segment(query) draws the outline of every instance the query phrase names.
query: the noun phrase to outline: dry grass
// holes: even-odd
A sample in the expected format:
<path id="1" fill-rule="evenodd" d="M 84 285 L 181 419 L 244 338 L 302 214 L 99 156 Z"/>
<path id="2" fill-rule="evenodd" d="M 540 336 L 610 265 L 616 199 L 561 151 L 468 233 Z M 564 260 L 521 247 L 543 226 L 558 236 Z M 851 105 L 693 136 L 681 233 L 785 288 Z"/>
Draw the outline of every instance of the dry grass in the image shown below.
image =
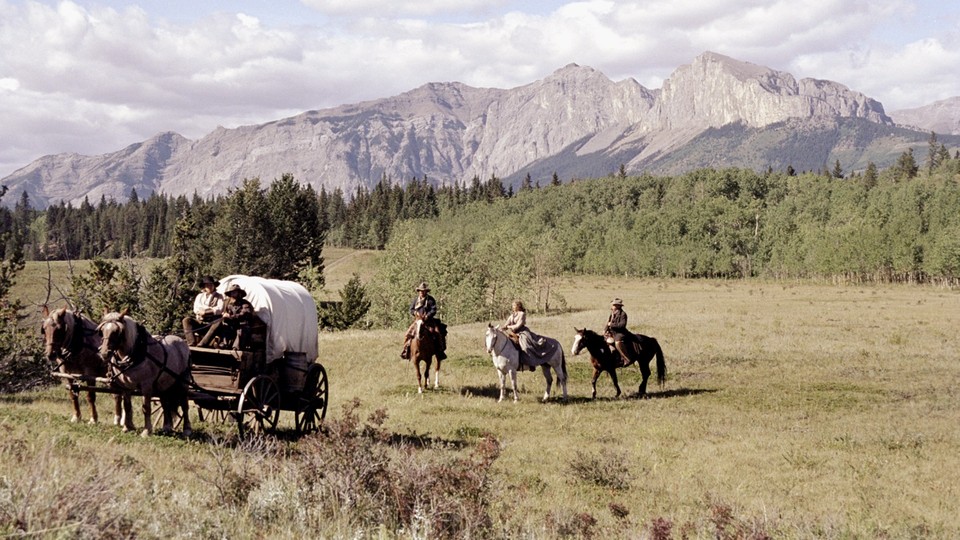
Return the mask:
<path id="1" fill-rule="evenodd" d="M 664 281 L 577 277 L 565 281 L 562 291 L 573 311 L 549 317 L 531 314 L 533 330 L 560 339 L 568 350 L 574 326 L 598 329 L 605 322 L 611 297 L 623 297 L 633 330 L 657 337 L 665 351 L 669 377 L 663 390 L 652 385 L 650 400 L 615 399 L 607 376 L 598 381 L 598 400 L 588 401 L 590 370 L 586 358 L 568 356 L 571 401 L 538 404 L 544 381 L 540 373 L 520 373 L 521 402 L 496 404 L 496 376 L 482 343 L 484 323 L 451 327 L 450 354 L 441 371 L 441 388 L 418 396 L 413 366 L 398 359 L 401 336 L 395 331 L 354 331 L 321 335 L 320 358 L 331 378 L 330 420 L 341 420 L 345 405 L 359 398 L 361 419 L 381 408 L 388 414 L 381 427 L 388 436 L 384 467 L 398 475 L 461 474 L 450 459 L 467 459 L 489 433 L 501 443 L 485 508 L 493 524 L 475 535 L 496 537 L 767 538 L 960 538 L 960 429 L 960 373 L 955 344 L 956 292 L 920 287 L 843 287 L 746 281 Z M 30 530 L 74 527 L 64 537 L 75 537 L 94 527 L 141 536 L 414 537 L 425 532 L 409 525 L 379 528 L 353 519 L 348 509 L 332 513 L 322 497 L 304 496 L 322 465 L 327 447 L 279 438 L 250 448 L 236 442 L 229 427 L 198 424 L 196 441 L 160 438 L 144 441 L 106 426 L 68 425 L 66 398 L 59 389 L 5 398 L 0 414 L 0 534 L 16 530 L 25 516 L 53 516 L 30 522 Z M 93 483 L 118 496 L 105 508 L 82 519 L 73 514 L 44 512 L 65 502 L 57 493 L 81 493 Z M 634 368 L 621 373 L 621 387 L 635 393 L 640 373 Z M 29 499 L 20 486 L 30 478 L 38 486 Z"/>

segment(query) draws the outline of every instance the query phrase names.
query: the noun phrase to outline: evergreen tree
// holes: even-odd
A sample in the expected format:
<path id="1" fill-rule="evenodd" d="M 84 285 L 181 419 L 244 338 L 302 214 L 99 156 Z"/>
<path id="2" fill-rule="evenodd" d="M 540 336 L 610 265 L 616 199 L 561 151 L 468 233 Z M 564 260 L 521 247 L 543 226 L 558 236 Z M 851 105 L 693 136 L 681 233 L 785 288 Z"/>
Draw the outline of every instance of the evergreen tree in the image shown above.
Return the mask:
<path id="1" fill-rule="evenodd" d="M 914 157 L 913 148 L 910 148 L 901 154 L 892 170 L 895 176 L 899 180 L 908 180 L 916 177 L 919 169 Z"/>
<path id="2" fill-rule="evenodd" d="M 214 260 L 213 267 L 216 275 L 241 274 L 267 276 L 274 267 L 273 258 L 276 254 L 268 249 L 274 238 L 267 200 L 258 178 L 244 180 L 240 188 L 230 193 L 223 202 L 212 230 Z M 282 254 L 286 258 L 292 254 Z"/>
<path id="3" fill-rule="evenodd" d="M 625 169 L 625 164 L 621 163 L 617 172 L 616 177 L 620 179 L 625 179 L 627 176 L 626 167 Z"/>
<path id="4" fill-rule="evenodd" d="M 844 175 L 839 159 L 837 159 L 834 166 L 832 173 L 832 177 L 838 179 L 843 179 Z"/>
<path id="5" fill-rule="evenodd" d="M 0 207 L 0 393 L 4 393 L 21 390 L 48 382 L 49 378 L 49 367 L 43 360 L 40 348 L 34 332 L 27 333 L 21 323 L 26 317 L 23 313 L 23 305 L 19 300 L 10 298 L 10 290 L 16 282 L 16 278 L 25 266 L 22 247 L 20 243 L 15 221 L 6 208 Z M 7 192 L 7 186 L 0 186 L 0 201 Z"/>
<path id="6" fill-rule="evenodd" d="M 878 171 L 876 166 L 871 160 L 868 164 L 863 177 L 863 184 L 868 190 L 873 188 L 877 185 L 878 177 Z"/>
<path id="7" fill-rule="evenodd" d="M 532 190 L 532 181 L 530 173 L 527 173 L 521 183 L 520 187 L 520 191 L 528 191 Z"/>
<path id="8" fill-rule="evenodd" d="M 928 150 L 925 167 L 927 175 L 932 175 L 934 170 L 939 166 L 940 162 L 939 144 L 935 132 L 931 131 L 928 141 Z"/>
<path id="9" fill-rule="evenodd" d="M 321 327 L 339 330 L 344 330 L 355 326 L 366 314 L 370 310 L 371 302 L 367 298 L 365 289 L 359 275 L 355 273 L 340 292 L 340 302 L 335 304 L 327 305 L 321 308 L 320 319 Z"/>

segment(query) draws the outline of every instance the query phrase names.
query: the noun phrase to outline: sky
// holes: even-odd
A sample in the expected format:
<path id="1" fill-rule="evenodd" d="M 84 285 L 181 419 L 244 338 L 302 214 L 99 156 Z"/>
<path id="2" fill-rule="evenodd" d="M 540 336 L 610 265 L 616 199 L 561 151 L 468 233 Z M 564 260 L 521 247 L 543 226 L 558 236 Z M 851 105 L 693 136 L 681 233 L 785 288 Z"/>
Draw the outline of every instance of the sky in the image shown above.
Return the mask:
<path id="1" fill-rule="evenodd" d="M 654 90 L 676 69 L 708 50 L 791 74 L 838 82 L 881 102 L 887 111 L 917 107 L 960 95 L 960 2 L 953 0 L 585 0 L 581 1 L 449 0 L 66 0 L 60 1 L 0 0 L 0 179 L 44 155 L 66 153 L 96 155 L 115 151 L 168 130 L 196 140 L 217 128 L 262 123 L 313 110 L 393 96 L 431 82 L 459 82 L 475 87 L 512 88 L 529 84 L 570 63 L 593 67 L 615 81 L 631 78 Z"/>

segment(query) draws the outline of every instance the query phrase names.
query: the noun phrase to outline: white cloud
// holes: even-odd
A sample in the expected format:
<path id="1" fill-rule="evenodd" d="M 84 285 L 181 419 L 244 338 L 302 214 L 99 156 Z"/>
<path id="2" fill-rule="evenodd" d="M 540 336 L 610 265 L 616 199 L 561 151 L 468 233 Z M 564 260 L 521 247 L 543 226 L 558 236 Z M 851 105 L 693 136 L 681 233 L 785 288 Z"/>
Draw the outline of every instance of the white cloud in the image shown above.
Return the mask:
<path id="1" fill-rule="evenodd" d="M 960 94 L 955 68 L 960 64 L 960 18 L 955 7 L 932 27 L 929 4 L 914 9 L 915 0 L 812 0 L 801 5 L 794 0 L 656 0 L 644 2 L 593 0 L 566 3 L 554 0 L 386 2 L 370 0 L 302 0 L 303 4 L 332 18 L 294 24 L 266 23 L 282 5 L 269 4 L 270 13 L 257 13 L 258 2 L 241 2 L 242 13 L 213 12 L 198 19 L 148 11 L 156 5 L 106 7 L 81 0 L 50 2 L 0 0 L 0 141 L 0 177 L 44 154 L 64 152 L 104 153 L 170 129 L 195 139 L 221 125 L 228 127 L 272 120 L 307 110 L 390 96 L 432 81 L 459 81 L 473 86 L 507 88 L 528 84 L 571 62 L 594 67 L 616 80 L 631 77 L 650 88 L 658 88 L 674 69 L 708 50 L 806 77 L 835 80 L 882 101 L 888 110 L 918 105 Z"/>

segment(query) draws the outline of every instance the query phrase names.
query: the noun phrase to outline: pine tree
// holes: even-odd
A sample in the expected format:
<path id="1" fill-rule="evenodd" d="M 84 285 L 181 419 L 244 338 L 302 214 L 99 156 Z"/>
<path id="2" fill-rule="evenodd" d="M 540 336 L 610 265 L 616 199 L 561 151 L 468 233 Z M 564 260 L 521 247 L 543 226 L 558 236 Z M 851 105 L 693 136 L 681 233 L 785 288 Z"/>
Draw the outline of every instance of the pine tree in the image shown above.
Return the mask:
<path id="1" fill-rule="evenodd" d="M 916 178 L 919 168 L 916 163 L 913 153 L 913 148 L 909 148 L 907 151 L 903 152 L 892 169 L 894 173 L 899 180 L 906 180 Z"/>
<path id="2" fill-rule="evenodd" d="M 832 176 L 837 179 L 843 179 L 844 175 L 839 159 L 837 159 L 832 172 Z"/>
<path id="3" fill-rule="evenodd" d="M 928 151 L 925 166 L 928 175 L 932 175 L 933 171 L 939 166 L 940 162 L 939 146 L 935 132 L 931 131 L 928 141 Z"/>
<path id="4" fill-rule="evenodd" d="M 877 185 L 878 177 L 878 171 L 876 166 L 871 160 L 868 164 L 863 177 L 863 182 L 864 186 L 868 189 L 872 189 Z"/>
<path id="5" fill-rule="evenodd" d="M 532 181 L 530 173 L 527 173 L 521 183 L 520 187 L 520 191 L 528 191 L 532 190 Z"/>

